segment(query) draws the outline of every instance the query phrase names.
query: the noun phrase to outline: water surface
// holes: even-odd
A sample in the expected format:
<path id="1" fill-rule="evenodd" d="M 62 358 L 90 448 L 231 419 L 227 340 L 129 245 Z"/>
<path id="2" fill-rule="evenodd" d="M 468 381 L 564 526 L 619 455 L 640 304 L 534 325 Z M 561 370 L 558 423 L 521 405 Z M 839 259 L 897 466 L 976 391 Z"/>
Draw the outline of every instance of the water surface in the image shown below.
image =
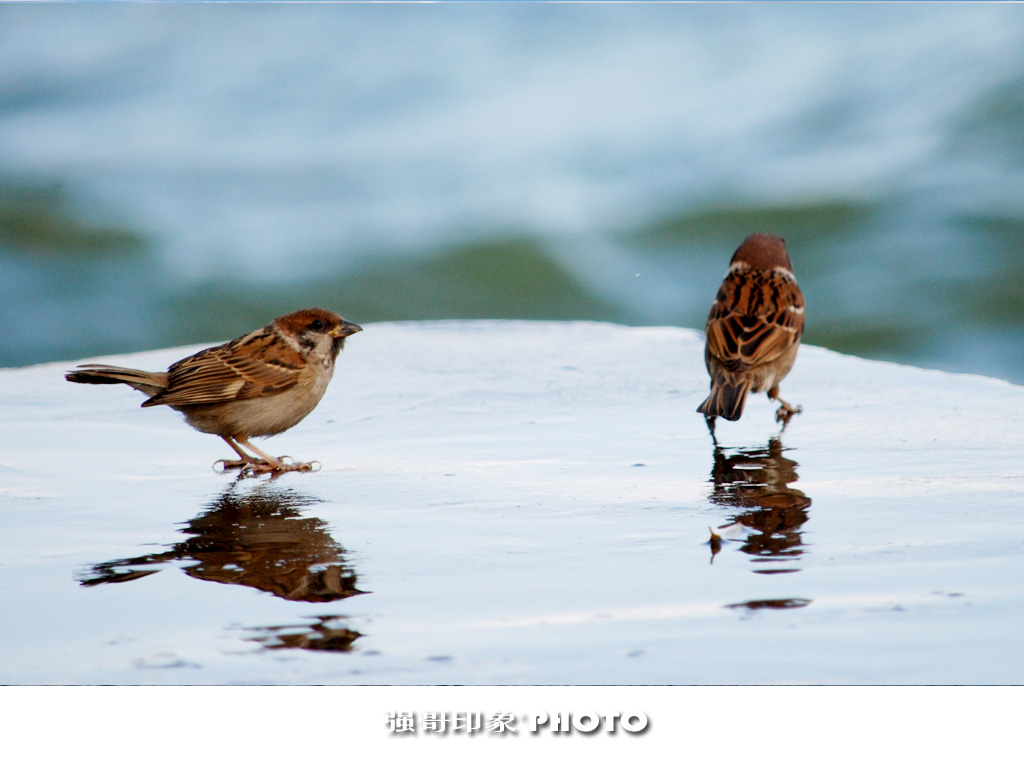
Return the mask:
<path id="1" fill-rule="evenodd" d="M 55 364 L 0 373 L 0 510 L 0 681 L 5 683 L 658 684 L 727 683 L 1023 683 L 1017 648 L 1024 628 L 1024 522 L 1019 504 L 1024 481 L 1024 391 L 1006 382 L 868 362 L 807 346 L 783 386 L 783 395 L 805 409 L 781 432 L 767 398 L 753 397 L 741 422 L 719 424 L 716 448 L 695 408 L 707 393 L 700 336 L 693 331 L 586 323 L 456 323 L 371 324 L 347 346 L 324 402 L 305 422 L 262 447 L 323 464 L 321 472 L 260 479 L 218 473 L 210 466 L 228 450 L 216 438 L 191 431 L 168 409 L 140 409 L 140 396 L 126 388 L 68 385 Z M 120 359 L 139 368 L 178 358 L 186 350 L 165 350 Z"/>

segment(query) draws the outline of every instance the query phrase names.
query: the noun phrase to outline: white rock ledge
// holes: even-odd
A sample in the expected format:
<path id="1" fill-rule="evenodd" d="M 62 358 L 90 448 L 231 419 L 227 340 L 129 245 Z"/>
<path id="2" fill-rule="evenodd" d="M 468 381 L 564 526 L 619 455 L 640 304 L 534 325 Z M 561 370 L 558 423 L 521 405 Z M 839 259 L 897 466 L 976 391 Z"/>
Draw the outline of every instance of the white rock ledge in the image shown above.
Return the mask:
<path id="1" fill-rule="evenodd" d="M 677 328 L 628 328 L 608 324 L 476 321 L 372 324 L 350 340 L 321 407 L 295 429 L 259 444 L 270 452 L 322 463 L 321 472 L 237 481 L 211 469 L 229 450 L 218 438 L 193 432 L 171 409 L 140 409 L 141 396 L 128 388 L 69 385 L 61 376 L 71 362 L 0 371 L 0 507 L 4 508 L 0 560 L 6 577 L 0 609 L 11 625 L 36 629 L 0 643 L 0 683 L 82 682 L 157 683 L 293 682 L 424 683 L 701 683 L 705 682 L 1024 683 L 1017 647 L 1024 630 L 1024 389 L 1001 381 L 872 362 L 804 346 L 782 396 L 805 409 L 781 434 L 767 397 L 753 395 L 740 423 L 719 422 L 717 457 L 697 406 L 708 390 L 701 333 Z M 87 361 L 163 369 L 198 346 Z M 724 533 L 713 560 L 707 532 L 713 525 Z"/>

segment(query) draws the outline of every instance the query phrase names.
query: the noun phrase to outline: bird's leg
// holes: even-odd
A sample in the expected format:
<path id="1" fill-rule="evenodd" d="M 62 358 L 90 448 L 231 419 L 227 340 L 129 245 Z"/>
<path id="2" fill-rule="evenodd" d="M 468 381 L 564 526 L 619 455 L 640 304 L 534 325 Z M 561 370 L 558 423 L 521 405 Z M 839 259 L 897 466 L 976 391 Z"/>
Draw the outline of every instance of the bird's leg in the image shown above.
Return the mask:
<path id="1" fill-rule="evenodd" d="M 232 437 L 221 436 L 239 456 L 241 460 L 219 460 L 217 464 L 222 464 L 224 470 L 240 469 L 244 472 L 249 471 L 255 474 L 270 472 L 276 473 L 292 470 L 307 470 L 313 467 L 308 464 L 294 464 L 286 463 L 281 459 L 272 457 L 255 447 L 244 438 L 239 436 Z M 257 456 L 253 456 L 246 453 L 239 447 L 240 443 Z"/>
<path id="2" fill-rule="evenodd" d="M 778 401 L 781 405 L 776 412 L 776 421 L 786 425 L 792 416 L 802 412 L 802 406 L 793 406 L 783 400 L 779 396 L 779 386 L 775 385 L 768 391 L 767 395 L 769 399 Z"/>
<path id="3" fill-rule="evenodd" d="M 250 451 L 260 457 L 259 461 L 255 459 L 250 467 L 254 472 L 270 472 L 277 473 L 289 471 L 310 471 L 314 469 L 314 464 L 306 462 L 285 462 L 283 457 L 273 457 L 253 445 L 245 438 L 236 435 L 233 439 Z"/>
<path id="4" fill-rule="evenodd" d="M 714 429 L 715 428 L 716 416 L 710 416 L 705 414 L 705 420 L 714 444 L 717 449 L 718 444 Z"/>
<path id="5" fill-rule="evenodd" d="M 235 469 L 243 469 L 252 468 L 263 463 L 260 459 L 256 458 L 245 453 L 233 438 L 221 435 L 222 439 L 239 455 L 240 460 L 233 460 L 223 459 L 214 464 L 222 464 L 225 471 Z"/>

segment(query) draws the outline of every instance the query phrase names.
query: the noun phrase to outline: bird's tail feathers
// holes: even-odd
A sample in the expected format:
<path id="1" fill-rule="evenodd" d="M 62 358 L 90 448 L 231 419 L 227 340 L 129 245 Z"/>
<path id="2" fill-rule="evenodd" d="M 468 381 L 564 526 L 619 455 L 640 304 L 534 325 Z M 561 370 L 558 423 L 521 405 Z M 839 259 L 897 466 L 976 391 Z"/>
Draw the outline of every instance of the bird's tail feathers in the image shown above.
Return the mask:
<path id="1" fill-rule="evenodd" d="M 166 374 L 99 364 L 79 365 L 76 370 L 70 371 L 65 374 L 66 380 L 70 382 L 92 384 L 115 384 L 124 383 L 150 396 L 155 395 L 167 387 Z"/>
<path id="2" fill-rule="evenodd" d="M 724 382 L 714 384 L 708 397 L 696 410 L 708 417 L 716 417 L 720 416 L 726 420 L 735 421 L 741 417 L 750 386 L 749 382 L 743 382 L 736 385 L 732 385 Z"/>

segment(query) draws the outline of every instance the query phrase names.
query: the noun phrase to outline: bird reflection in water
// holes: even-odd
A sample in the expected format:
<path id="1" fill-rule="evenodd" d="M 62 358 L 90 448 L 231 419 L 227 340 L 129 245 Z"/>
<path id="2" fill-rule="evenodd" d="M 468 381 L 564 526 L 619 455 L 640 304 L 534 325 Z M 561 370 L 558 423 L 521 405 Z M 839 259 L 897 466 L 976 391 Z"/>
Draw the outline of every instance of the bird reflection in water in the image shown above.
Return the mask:
<path id="1" fill-rule="evenodd" d="M 764 447 L 732 451 L 716 445 L 711 480 L 714 487 L 709 498 L 713 503 L 736 510 L 717 533 L 713 530 L 710 545 L 713 559 L 722 547 L 722 538 L 735 530 L 745 532 L 740 549 L 753 557 L 751 561 L 760 566 L 755 573 L 774 574 L 793 572 L 800 569 L 791 566 L 802 556 L 801 526 L 807 521 L 811 499 L 790 484 L 798 479 L 796 462 L 784 456 L 784 448 L 779 437 L 775 437 Z M 801 603 L 772 605 L 772 601 L 754 601 L 766 604 L 749 607 L 797 607 Z"/>
<path id="2" fill-rule="evenodd" d="M 275 486 L 272 479 L 247 492 L 237 491 L 235 482 L 182 530 L 189 538 L 158 553 L 95 564 L 79 577 L 79 582 L 87 587 L 135 580 L 159 571 L 162 564 L 177 563 L 187 575 L 201 580 L 252 587 L 293 602 L 324 603 L 337 601 L 364 593 L 356 587 L 357 575 L 346 562 L 346 552 L 332 537 L 324 520 L 302 516 L 302 510 L 322 500 Z M 256 628 L 253 639 L 267 648 L 310 648 L 318 650 L 347 650 L 360 634 L 336 624 L 345 616 L 325 615 L 316 617 L 309 626 Z"/>
<path id="3" fill-rule="evenodd" d="M 251 629 L 253 635 L 250 639 L 260 643 L 268 650 L 289 649 L 301 649 L 317 651 L 349 652 L 353 643 L 362 635 L 341 623 L 348 617 L 341 616 L 326 615 L 312 618 L 308 624 L 277 626 Z"/>

